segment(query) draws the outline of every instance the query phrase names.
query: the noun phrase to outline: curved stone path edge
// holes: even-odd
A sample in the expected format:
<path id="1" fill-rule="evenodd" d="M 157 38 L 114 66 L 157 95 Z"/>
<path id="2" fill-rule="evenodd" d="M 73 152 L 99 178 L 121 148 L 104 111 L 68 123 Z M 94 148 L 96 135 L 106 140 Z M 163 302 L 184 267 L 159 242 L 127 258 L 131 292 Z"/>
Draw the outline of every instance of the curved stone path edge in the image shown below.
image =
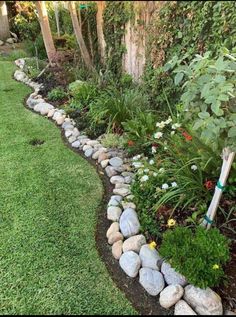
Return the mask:
<path id="1" fill-rule="evenodd" d="M 98 214 L 96 236 L 97 249 L 113 280 L 131 302 L 135 309 L 142 315 L 177 315 L 188 314 L 193 315 L 200 314 L 210 314 L 223 315 L 223 309 L 220 297 L 209 288 L 205 290 L 189 285 L 185 277 L 176 272 L 167 262 L 163 261 L 156 250 L 151 248 L 147 243 L 145 237 L 139 233 L 140 225 L 136 211 L 136 207 L 133 203 L 130 188 L 134 175 L 132 171 L 132 162 L 116 149 L 108 149 L 102 146 L 99 139 L 91 140 L 76 129 L 74 120 L 68 117 L 64 110 L 55 108 L 44 100 L 39 94 L 40 89 L 43 89 L 42 85 L 31 81 L 22 70 L 16 70 L 13 77 L 29 86 L 35 90 L 26 100 L 25 104 L 26 108 L 45 116 L 56 124 L 61 130 L 61 135 L 64 142 L 68 147 L 89 161 L 96 169 L 103 183 L 105 193 Z M 23 69 L 25 62 L 23 58 L 14 62 L 19 68 Z M 139 280 L 135 277 L 139 276 Z"/>

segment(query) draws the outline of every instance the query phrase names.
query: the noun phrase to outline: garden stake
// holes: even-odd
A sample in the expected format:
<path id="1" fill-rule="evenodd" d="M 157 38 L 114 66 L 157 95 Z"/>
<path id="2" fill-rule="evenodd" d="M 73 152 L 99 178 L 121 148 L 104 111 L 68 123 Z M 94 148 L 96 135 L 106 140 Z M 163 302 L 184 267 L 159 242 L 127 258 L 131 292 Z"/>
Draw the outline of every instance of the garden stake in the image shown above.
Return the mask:
<path id="1" fill-rule="evenodd" d="M 232 164 L 235 156 L 235 152 L 230 152 L 229 148 L 225 148 L 224 147 L 222 157 L 223 155 L 223 163 L 222 165 L 220 177 L 215 188 L 215 190 L 213 198 L 206 214 L 202 223 L 202 226 L 207 227 L 209 230 L 211 226 L 215 217 L 218 206 L 223 192 L 225 188 L 226 183 Z"/>

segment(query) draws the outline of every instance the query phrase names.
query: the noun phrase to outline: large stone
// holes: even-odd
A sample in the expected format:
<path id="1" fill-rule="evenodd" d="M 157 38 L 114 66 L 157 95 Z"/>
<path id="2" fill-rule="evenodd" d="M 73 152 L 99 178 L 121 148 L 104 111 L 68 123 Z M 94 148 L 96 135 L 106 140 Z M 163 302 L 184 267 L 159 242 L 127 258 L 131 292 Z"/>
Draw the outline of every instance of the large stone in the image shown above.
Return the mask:
<path id="1" fill-rule="evenodd" d="M 124 178 L 121 176 L 113 176 L 110 178 L 110 182 L 113 184 L 123 184 L 124 182 Z"/>
<path id="2" fill-rule="evenodd" d="M 189 285 L 185 287 L 184 301 L 185 300 L 198 314 L 203 315 L 222 315 L 223 313 L 223 309 L 221 299 L 219 295 L 209 288 L 203 289 L 198 288 L 192 285 Z"/>
<path id="3" fill-rule="evenodd" d="M 120 228 L 123 235 L 127 238 L 138 234 L 140 229 L 140 225 L 137 214 L 133 209 L 129 208 L 125 209 L 120 218 Z"/>
<path id="4" fill-rule="evenodd" d="M 116 189 L 125 188 L 126 189 L 130 189 L 130 185 L 128 184 L 120 183 L 116 183 L 115 186 Z"/>
<path id="5" fill-rule="evenodd" d="M 85 144 L 83 147 L 83 150 L 84 152 L 89 149 L 93 149 L 92 148 L 90 145 Z M 81 140 L 80 139 L 80 141 L 81 141 Z"/>
<path id="6" fill-rule="evenodd" d="M 66 130 L 73 130 L 74 128 L 74 126 L 70 123 L 72 122 L 66 122 L 66 121 L 62 124 L 62 128 Z"/>
<path id="7" fill-rule="evenodd" d="M 39 103 L 35 105 L 34 110 L 34 111 L 38 112 L 42 115 L 47 115 L 50 110 L 54 109 L 54 107 L 50 104 L 43 102 L 41 103 Z"/>
<path id="8" fill-rule="evenodd" d="M 49 111 L 47 115 L 48 118 L 52 118 L 56 110 L 57 109 L 53 109 L 49 110 Z"/>
<path id="9" fill-rule="evenodd" d="M 65 134 L 66 138 L 69 138 L 72 134 L 72 130 L 65 130 Z"/>
<path id="10" fill-rule="evenodd" d="M 148 244 L 142 246 L 140 252 L 140 256 L 142 264 L 142 267 L 144 267 L 156 270 L 160 270 L 160 266 L 161 258 L 159 254 L 156 249 L 152 249 Z"/>
<path id="11" fill-rule="evenodd" d="M 130 189 L 129 188 L 125 188 L 123 187 L 121 188 L 115 188 L 113 191 L 114 194 L 123 196 L 124 197 L 125 197 L 131 193 Z"/>
<path id="12" fill-rule="evenodd" d="M 123 246 L 123 252 L 132 251 L 139 253 L 140 249 L 141 249 L 142 245 L 146 244 L 146 238 L 142 235 L 136 235 L 134 236 L 133 236 L 124 241 Z"/>
<path id="13" fill-rule="evenodd" d="M 118 232 L 119 232 L 119 223 L 117 222 L 113 222 L 107 231 L 106 236 L 108 239 L 110 235 L 115 233 Z"/>
<path id="14" fill-rule="evenodd" d="M 160 297 L 159 299 L 160 305 L 164 308 L 168 309 L 177 303 L 182 297 L 184 293 L 184 290 L 182 286 L 180 285 L 169 285 L 160 293 Z"/>
<path id="15" fill-rule="evenodd" d="M 121 202 L 123 209 L 125 209 L 129 208 L 136 209 L 136 205 L 132 202 L 122 201 L 122 204 Z"/>
<path id="16" fill-rule="evenodd" d="M 4 43 L 1 39 L 0 42 L 0 46 L 4 45 Z"/>
<path id="17" fill-rule="evenodd" d="M 120 240 L 123 240 L 124 237 L 123 236 L 120 232 L 117 232 L 110 234 L 108 238 L 108 242 L 111 246 L 112 245 L 116 242 Z"/>
<path id="18" fill-rule="evenodd" d="M 71 143 L 71 144 L 75 142 L 76 141 L 76 137 L 72 136 L 71 135 L 68 139 L 69 143 Z"/>
<path id="19" fill-rule="evenodd" d="M 177 302 L 175 306 L 174 315 L 197 315 L 193 310 L 184 300 L 181 300 Z"/>
<path id="20" fill-rule="evenodd" d="M 120 208 L 116 206 L 109 206 L 107 210 L 107 218 L 112 221 L 119 221 L 122 211 L 121 208 Z"/>
<path id="21" fill-rule="evenodd" d="M 114 157 L 110 159 L 109 162 L 111 166 L 115 167 L 119 167 L 123 164 L 123 160 L 121 158 L 117 157 Z"/>
<path id="22" fill-rule="evenodd" d="M 80 142 L 81 141 L 77 140 L 73 142 L 72 145 L 73 148 L 79 148 L 80 144 Z"/>
<path id="23" fill-rule="evenodd" d="M 128 251 L 128 252 L 123 253 L 121 257 L 120 258 L 119 263 L 122 269 L 128 276 L 133 278 L 137 276 L 141 265 L 141 261 L 137 253 L 136 253 L 132 251 Z"/>
<path id="24" fill-rule="evenodd" d="M 79 130 L 75 127 L 73 130 L 72 135 L 76 137 L 77 138 L 80 134 Z"/>
<path id="25" fill-rule="evenodd" d="M 93 147 L 94 146 L 100 144 L 98 141 L 94 140 L 89 140 L 88 142 L 87 140 L 87 145 L 89 145 Z"/>
<path id="26" fill-rule="evenodd" d="M 16 70 L 14 74 L 14 78 L 18 81 L 24 81 L 28 79 L 28 78 L 24 72 L 20 70 Z"/>
<path id="27" fill-rule="evenodd" d="M 113 257 L 117 260 L 119 260 L 122 254 L 122 248 L 123 242 L 124 241 L 120 240 L 116 242 L 112 245 L 112 251 Z"/>
<path id="28" fill-rule="evenodd" d="M 149 268 L 141 268 L 139 272 L 139 281 L 140 283 L 150 295 L 155 296 L 157 296 L 163 289 L 165 285 L 165 282 L 163 277 L 161 273 L 155 270 L 153 270 Z"/>
<path id="29" fill-rule="evenodd" d="M 165 262 L 164 261 L 161 267 L 161 271 L 164 276 L 165 280 L 168 285 L 174 285 L 178 284 L 184 287 L 186 284 L 187 286 L 187 281 L 185 277 L 179 273 L 174 270 L 169 263 Z"/>
<path id="30" fill-rule="evenodd" d="M 117 173 L 115 169 L 111 166 L 107 166 L 105 169 L 105 171 L 108 177 L 111 178 L 113 176 L 117 175 Z"/>
<path id="31" fill-rule="evenodd" d="M 58 125 L 62 125 L 63 124 L 65 119 L 64 116 L 60 116 L 62 117 L 59 117 L 55 120 L 57 124 Z"/>
<path id="32" fill-rule="evenodd" d="M 113 199 L 111 198 L 108 203 L 108 207 L 113 206 L 119 206 L 120 204 L 120 202 L 115 199 Z"/>
<path id="33" fill-rule="evenodd" d="M 14 44 L 15 42 L 13 38 L 8 38 L 6 41 L 6 43 L 10 44 Z"/>
<path id="34" fill-rule="evenodd" d="M 39 99 L 32 98 L 31 96 L 27 99 L 26 103 L 29 108 L 33 109 L 35 106 L 36 105 L 39 103 L 43 103 L 45 102 L 44 99 L 41 98 Z"/>
<path id="35" fill-rule="evenodd" d="M 104 148 L 101 147 L 98 151 L 97 149 L 95 153 L 94 153 L 92 158 L 95 160 L 97 160 L 100 154 L 102 154 L 104 152 Z"/>
<path id="36" fill-rule="evenodd" d="M 107 160 L 100 161 L 102 162 L 100 163 L 102 168 L 106 168 L 107 167 L 109 163 L 109 159 L 105 159 Z"/>
<path id="37" fill-rule="evenodd" d="M 85 154 L 86 157 L 91 157 L 93 153 L 93 149 L 91 148 L 90 148 L 86 150 L 84 154 Z"/>
<path id="38" fill-rule="evenodd" d="M 108 160 L 109 163 L 109 154 L 104 152 L 101 152 L 98 157 L 98 163 L 100 163 L 105 160 Z"/>

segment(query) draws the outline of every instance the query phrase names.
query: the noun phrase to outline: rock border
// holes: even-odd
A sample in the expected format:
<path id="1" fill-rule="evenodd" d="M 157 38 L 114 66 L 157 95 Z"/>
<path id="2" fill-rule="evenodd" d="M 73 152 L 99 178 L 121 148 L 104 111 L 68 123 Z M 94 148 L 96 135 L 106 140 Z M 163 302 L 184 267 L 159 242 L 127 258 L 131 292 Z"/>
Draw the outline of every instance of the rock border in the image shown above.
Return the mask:
<path id="1" fill-rule="evenodd" d="M 74 120 L 67 116 L 63 109 L 58 109 L 45 101 L 39 93 L 43 86 L 29 79 L 23 70 L 25 63 L 25 59 L 19 59 L 14 62 L 22 70 L 16 70 L 13 77 L 18 81 L 22 82 L 34 89 L 26 101 L 26 104 L 28 108 L 56 122 L 57 125 L 63 129 L 65 139 L 69 142 L 71 148 L 82 151 L 86 158 L 90 158 L 98 163 L 110 181 L 114 188 L 107 205 L 107 218 L 111 223 L 106 233 L 106 237 L 111 248 L 113 257 L 118 261 L 121 268 L 129 278 L 135 278 L 139 275 L 139 282 L 148 294 L 154 297 L 159 296 L 159 302 L 160 306 L 166 309 L 174 308 L 174 315 L 194 315 L 198 314 L 223 315 L 223 308 L 220 296 L 209 288 L 205 290 L 190 285 L 184 277 L 173 269 L 170 264 L 163 260 L 156 249 L 146 242 L 146 238 L 140 233 L 140 225 L 135 205 L 132 201 L 133 197 L 131 194 L 130 187 L 135 175 L 132 166 L 132 161 L 126 158 L 123 151 L 105 148 L 100 142 L 101 140 L 100 136 L 97 140 L 92 140 L 78 130 L 75 126 Z M 166 311 L 167 315 L 171 311 Z"/>

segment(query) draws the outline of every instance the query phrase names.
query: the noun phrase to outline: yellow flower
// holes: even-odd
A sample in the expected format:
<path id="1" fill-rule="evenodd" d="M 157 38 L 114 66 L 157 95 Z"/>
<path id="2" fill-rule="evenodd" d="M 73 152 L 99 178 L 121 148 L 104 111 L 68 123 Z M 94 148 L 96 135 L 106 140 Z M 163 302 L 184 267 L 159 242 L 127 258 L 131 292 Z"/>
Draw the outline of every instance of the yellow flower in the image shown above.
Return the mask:
<path id="1" fill-rule="evenodd" d="M 155 241 L 151 241 L 153 242 L 149 243 L 149 248 L 151 249 L 155 249 L 157 245 Z"/>
<path id="2" fill-rule="evenodd" d="M 219 269 L 219 265 L 218 264 L 214 264 L 212 267 L 213 270 L 215 270 Z"/>
<path id="3" fill-rule="evenodd" d="M 175 226 L 176 222 L 174 219 L 169 219 L 167 223 L 167 226 L 170 228 Z"/>

